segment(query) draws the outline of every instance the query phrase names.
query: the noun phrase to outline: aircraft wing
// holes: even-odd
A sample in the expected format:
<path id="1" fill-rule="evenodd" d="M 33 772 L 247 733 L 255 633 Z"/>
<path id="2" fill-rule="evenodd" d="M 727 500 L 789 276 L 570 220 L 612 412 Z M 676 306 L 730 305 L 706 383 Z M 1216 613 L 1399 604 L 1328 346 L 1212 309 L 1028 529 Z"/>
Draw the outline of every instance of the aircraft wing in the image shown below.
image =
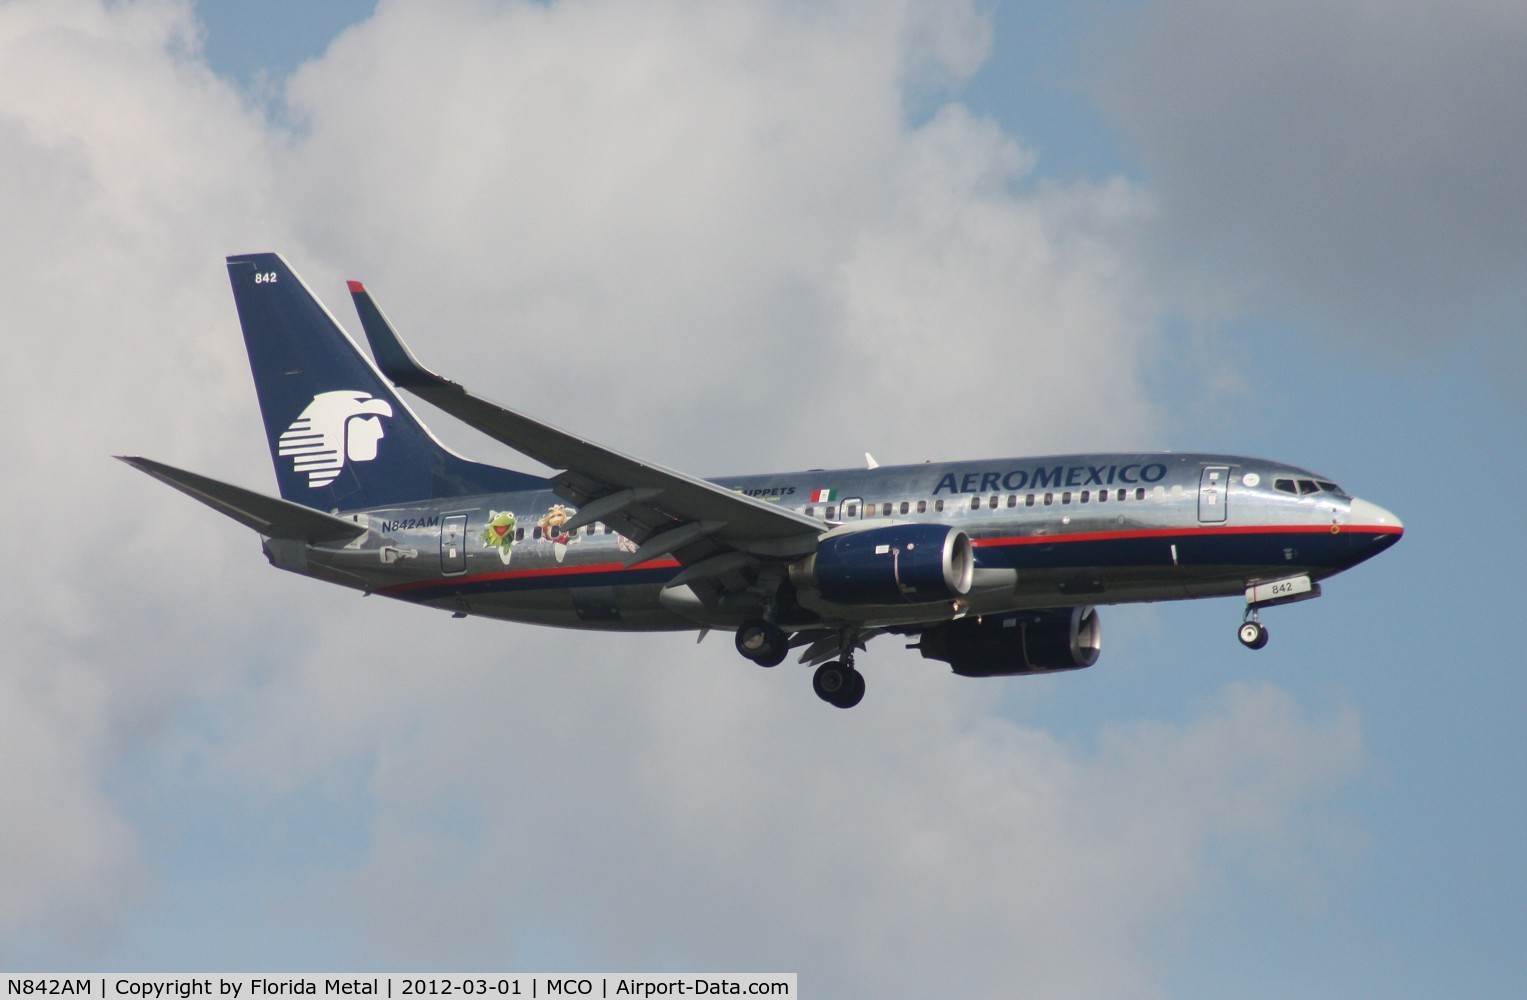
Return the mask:
<path id="1" fill-rule="evenodd" d="M 347 541 L 366 533 L 367 529 L 359 524 L 287 501 L 226 483 L 141 457 L 117 456 L 120 460 L 268 537 L 300 540 L 312 544 Z"/>
<path id="2" fill-rule="evenodd" d="M 757 557 L 788 557 L 812 552 L 825 526 L 819 521 L 682 473 L 615 451 L 479 397 L 422 366 L 403 344 L 361 283 L 349 283 L 362 324 L 382 372 L 395 383 L 491 437 L 545 465 L 563 471 L 550 479 L 557 494 L 580 508 L 566 527 L 567 531 L 598 521 L 613 525 L 639 544 L 628 566 L 671 555 L 686 568 L 677 582 L 706 579 L 757 568 Z"/>

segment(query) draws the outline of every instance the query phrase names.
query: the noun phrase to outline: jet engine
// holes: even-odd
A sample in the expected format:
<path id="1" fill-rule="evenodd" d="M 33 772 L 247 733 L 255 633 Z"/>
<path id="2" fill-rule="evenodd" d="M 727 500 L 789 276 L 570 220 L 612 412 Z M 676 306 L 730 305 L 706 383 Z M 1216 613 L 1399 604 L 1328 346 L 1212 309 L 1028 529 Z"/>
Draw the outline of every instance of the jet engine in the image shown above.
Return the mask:
<path id="1" fill-rule="evenodd" d="M 790 580 L 798 587 L 819 591 L 826 600 L 849 605 L 924 603 L 963 597 L 971 588 L 975 558 L 970 539 L 963 531 L 937 524 L 898 524 L 855 531 L 823 539 L 816 552 L 790 566 Z"/>
<path id="2" fill-rule="evenodd" d="M 1095 664 L 1101 647 L 1101 622 L 1095 607 L 1080 607 L 1008 613 L 956 620 L 924 631 L 917 647 L 925 658 L 948 662 L 956 674 L 975 677 L 1005 676 L 1079 669 Z"/>

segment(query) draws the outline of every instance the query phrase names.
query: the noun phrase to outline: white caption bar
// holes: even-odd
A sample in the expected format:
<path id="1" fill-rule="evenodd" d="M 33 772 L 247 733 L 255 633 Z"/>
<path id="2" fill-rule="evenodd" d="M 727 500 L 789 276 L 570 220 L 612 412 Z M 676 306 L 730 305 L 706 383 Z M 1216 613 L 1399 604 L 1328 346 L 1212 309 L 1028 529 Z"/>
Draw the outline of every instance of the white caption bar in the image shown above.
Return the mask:
<path id="1" fill-rule="evenodd" d="M 522 997 L 537 1000 L 544 998 L 797 997 L 795 973 L 765 974 L 652 974 L 522 973 L 409 975 L 405 974 L 70 974 L 8 974 L 3 976 L 6 986 L 1 1000 L 18 997 L 43 998 L 56 997 L 98 1000 L 190 1000 L 205 997 L 227 1000 L 266 1000 L 289 997 L 374 997 L 390 1000 L 449 997 L 485 1000 Z"/>

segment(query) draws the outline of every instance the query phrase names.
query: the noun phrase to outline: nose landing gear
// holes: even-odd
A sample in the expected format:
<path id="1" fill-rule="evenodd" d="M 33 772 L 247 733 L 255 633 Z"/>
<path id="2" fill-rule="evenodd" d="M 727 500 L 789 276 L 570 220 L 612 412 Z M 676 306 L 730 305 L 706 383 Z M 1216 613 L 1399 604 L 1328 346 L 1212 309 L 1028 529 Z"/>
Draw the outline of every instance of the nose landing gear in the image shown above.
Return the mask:
<path id="1" fill-rule="evenodd" d="M 1259 650 L 1266 646 L 1269 640 L 1268 629 L 1255 618 L 1255 609 L 1248 609 L 1248 619 L 1239 627 L 1238 638 L 1243 645 L 1252 650 Z"/>
<path id="2" fill-rule="evenodd" d="M 1238 631 L 1239 641 L 1249 649 L 1260 650 L 1268 644 L 1268 629 L 1259 622 L 1259 612 L 1262 608 L 1285 605 L 1317 598 L 1321 595 L 1320 585 L 1314 582 L 1309 575 L 1301 575 L 1268 581 L 1256 581 L 1249 583 L 1245 593 L 1246 605 L 1245 615 Z"/>

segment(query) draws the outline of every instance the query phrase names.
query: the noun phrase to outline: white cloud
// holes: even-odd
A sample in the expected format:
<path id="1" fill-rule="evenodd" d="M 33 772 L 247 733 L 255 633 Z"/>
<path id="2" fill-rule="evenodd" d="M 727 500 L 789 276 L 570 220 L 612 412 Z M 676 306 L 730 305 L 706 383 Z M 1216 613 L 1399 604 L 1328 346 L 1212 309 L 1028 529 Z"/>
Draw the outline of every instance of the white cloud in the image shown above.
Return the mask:
<path id="1" fill-rule="evenodd" d="M 1152 419 L 1138 384 L 1138 356 L 1157 306 L 1121 259 L 1145 208 L 1124 184 L 1018 193 L 1031 157 L 991 124 L 952 107 L 921 127 L 908 127 L 901 112 L 908 54 L 896 44 L 930 16 L 920 4 L 866 18 L 855 9 L 661 4 L 653 6 L 507 6 L 460 32 L 458 20 L 477 8 L 397 8 L 351 32 L 294 80 L 290 96 L 309 133 L 287 164 L 308 240 L 360 270 L 425 357 L 465 357 L 462 379 L 568 424 L 564 388 L 573 377 L 589 390 L 575 417 L 580 429 L 660 427 L 659 459 L 713 473 L 854 463 L 867 448 L 886 461 L 1147 443 Z M 1005 408 L 1018 396 L 1045 424 L 965 418 L 960 395 Z M 962 5 L 941 5 L 937 17 L 950 37 L 980 36 L 978 19 Z M 650 454 L 652 434 L 615 442 Z M 968 55 L 941 64 L 944 74 L 970 71 Z M 1064 408 L 1079 387 L 1096 406 Z"/>
<path id="2" fill-rule="evenodd" d="M 1520 112 L 1520 95 L 1527 90 L 1527 7 L 1481 0 L 1462 3 L 1222 3 L 1170 0 L 1148 3 L 1111 19 L 1102 93 L 1119 120 L 1137 140 L 1153 186 L 1160 191 L 1165 226 L 1212 272 L 1264 306 L 1313 316 L 1334 332 L 1411 344 L 1507 337 L 1516 341 L 1527 306 L 1519 278 L 1527 261 L 1527 205 L 1511 165 L 1527 158 L 1527 127 Z"/>
<path id="3" fill-rule="evenodd" d="M 301 128 L 273 126 L 200 63 L 185 5 L 80 3 L 0 7 L 0 203 L 8 212 L 0 287 L 16 334 L 2 378 L 0 460 L 29 474 L 7 487 L 32 546 L 0 601 L 15 653 L 0 670 L 5 843 L 30 845 L 1 859 L 0 954 L 23 954 L 22 923 L 73 957 L 125 924 L 165 918 L 155 893 L 178 878 L 175 847 L 144 847 L 150 835 L 209 836 L 194 803 L 222 797 L 257 815 L 317 787 L 346 799 L 362 826 L 349 853 L 221 945 L 238 966 L 280 965 L 278 921 L 307 905 L 362 943 L 357 964 L 570 956 L 583 966 L 798 967 L 828 986 L 924 995 L 960 968 L 973 995 L 999 995 L 1015 977 L 1066 995 L 1150 993 L 1156 926 L 1192 913 L 1224 848 L 1299 847 L 1284 822 L 1357 766 L 1354 720 L 1309 720 L 1275 691 L 1235 691 L 1184 726 L 1125 725 L 1090 753 L 991 714 L 995 685 L 961 681 L 891 645 L 870 651 L 871 699 L 851 714 L 817 704 L 799 667 L 765 672 L 741 664 L 722 638 L 592 636 L 461 621 L 267 571 L 250 535 L 105 458 L 137 450 L 256 487 L 271 480 L 220 256 L 279 248 L 336 308 L 341 276 L 364 277 L 425 357 L 455 376 L 592 436 L 697 472 L 855 461 L 866 446 L 887 460 L 1149 442 L 1155 414 L 1140 377 L 1161 313 L 1133 247 L 1148 203 L 1130 184 L 1032 184 L 1029 152 L 956 105 L 909 125 L 906 103 L 971 73 L 987 44 L 985 20 L 968 5 L 660 4 L 387 4 L 297 75 L 288 94 Z M 285 846 L 220 877 L 281 885 Z M 183 849 L 216 858 L 217 840 Z"/>
<path id="4" fill-rule="evenodd" d="M 654 961 L 728 968 L 799 969 L 815 988 L 834 994 L 1005 996 L 1017 980 L 1034 996 L 1148 996 L 1173 950 L 1163 932 L 1216 905 L 1221 888 L 1207 859 L 1303 852 L 1322 810 L 1310 808 L 1349 779 L 1361 760 L 1361 739 L 1352 716 L 1313 721 L 1273 689 L 1232 689 L 1183 727 L 1132 723 L 1108 732 L 1095 752 L 1080 751 L 1043 732 L 988 716 L 978 685 L 961 685 L 904 655 L 877 654 L 871 667 L 872 699 L 849 717 L 809 704 L 800 670 L 788 681 L 663 640 L 674 664 L 598 663 L 623 651 L 611 637 L 540 641 L 524 634 L 515 645 L 534 662 L 456 670 L 430 694 L 416 686 L 408 724 L 379 730 L 375 845 L 362 870 L 324 883 L 312 904 L 338 916 L 367 913 L 370 929 L 401 962 L 471 962 L 489 948 L 522 966 L 556 939 L 572 966 L 649 967 Z M 569 651 L 582 665 L 575 685 L 565 679 Z"/>
<path id="5" fill-rule="evenodd" d="M 135 838 L 116 813 L 104 784 L 131 742 L 161 721 L 220 645 L 249 631 L 235 608 L 196 607 L 218 580 L 237 586 L 244 572 L 219 573 L 223 543 L 199 521 L 174 525 L 108 454 L 155 440 L 170 456 L 209 463 L 231 437 L 220 432 L 248 383 L 217 287 L 216 250 L 231 229 L 245 229 L 263 206 L 257 163 L 244 163 L 265 141 L 235 96 L 187 53 L 191 25 L 182 7 L 96 4 L 10 4 L 0 10 L 0 203 L 7 222 L 0 244 L 0 298 L 5 302 L 7 363 L 0 367 L 0 395 L 8 432 L 0 443 L 16 549 L 0 610 L 8 648 L 0 682 L 7 765 L 0 780 L 6 850 L 0 861 L 0 931 L 65 924 L 85 931 L 111 919 L 107 905 L 134 883 Z M 173 563 L 164 555 L 201 549 L 202 559 Z M 257 442 L 227 450 L 257 457 Z"/>

